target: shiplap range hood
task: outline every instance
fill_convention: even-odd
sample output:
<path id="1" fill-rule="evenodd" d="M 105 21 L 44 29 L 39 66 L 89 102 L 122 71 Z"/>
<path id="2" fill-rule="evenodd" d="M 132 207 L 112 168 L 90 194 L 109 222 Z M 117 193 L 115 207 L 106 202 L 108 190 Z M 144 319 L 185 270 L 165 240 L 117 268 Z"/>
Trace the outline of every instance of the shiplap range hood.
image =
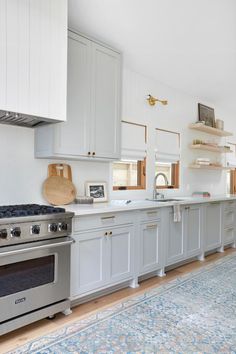
<path id="1" fill-rule="evenodd" d="M 50 0 L 46 1 L 36 0 L 13 1 L 5 0 L 0 0 L 0 12 L 1 16 L 0 27 L 0 123 L 28 127 L 35 127 L 44 124 L 62 122 L 66 120 L 67 67 L 67 29 L 68 27 L 67 0 Z"/>

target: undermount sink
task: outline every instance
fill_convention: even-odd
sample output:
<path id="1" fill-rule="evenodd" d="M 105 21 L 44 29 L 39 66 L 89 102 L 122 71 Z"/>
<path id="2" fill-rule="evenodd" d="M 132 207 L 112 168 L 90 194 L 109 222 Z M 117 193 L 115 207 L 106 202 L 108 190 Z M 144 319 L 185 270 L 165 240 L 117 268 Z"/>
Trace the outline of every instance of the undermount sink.
<path id="1" fill-rule="evenodd" d="M 172 198 L 170 199 L 148 199 L 149 201 L 160 202 L 167 202 L 178 201 L 182 201 L 180 199 L 176 199 Z"/>

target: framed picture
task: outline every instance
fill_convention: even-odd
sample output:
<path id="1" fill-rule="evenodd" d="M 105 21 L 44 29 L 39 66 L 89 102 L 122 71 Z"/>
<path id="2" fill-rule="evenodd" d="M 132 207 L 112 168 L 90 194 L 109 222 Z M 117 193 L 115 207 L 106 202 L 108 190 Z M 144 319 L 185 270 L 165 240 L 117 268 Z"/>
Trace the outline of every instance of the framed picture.
<path id="1" fill-rule="evenodd" d="M 107 186 L 106 182 L 86 182 L 86 196 L 92 197 L 94 198 L 94 202 L 105 202 L 108 200 L 107 195 Z"/>
<path id="2" fill-rule="evenodd" d="M 214 109 L 212 108 L 199 103 L 198 104 L 198 113 L 199 121 L 204 121 L 206 126 L 215 127 L 215 118 Z"/>

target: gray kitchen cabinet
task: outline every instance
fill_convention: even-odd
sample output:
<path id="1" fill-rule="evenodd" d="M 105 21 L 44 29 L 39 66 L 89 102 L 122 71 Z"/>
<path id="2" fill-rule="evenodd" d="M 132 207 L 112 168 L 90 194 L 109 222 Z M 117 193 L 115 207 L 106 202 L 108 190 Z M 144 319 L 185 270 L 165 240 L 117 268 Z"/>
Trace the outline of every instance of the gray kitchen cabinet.
<path id="1" fill-rule="evenodd" d="M 129 279 L 133 277 L 134 263 L 133 265 L 134 257 L 134 246 L 133 248 L 134 240 L 134 233 L 133 226 L 126 226 L 124 227 L 114 228 L 108 231 L 108 238 L 107 243 L 108 249 L 107 260 L 109 261 L 108 268 L 108 281 L 110 284 L 115 283 Z"/>
<path id="2" fill-rule="evenodd" d="M 168 214 L 168 227 L 167 238 L 166 261 L 166 265 L 170 265 L 181 261 L 201 254 L 201 245 L 202 223 L 202 213 L 200 205 L 192 205 L 190 206 L 185 206 L 181 207 L 181 222 L 174 222 L 174 215 L 172 209 L 169 209 Z"/>
<path id="3" fill-rule="evenodd" d="M 123 281 L 130 280 L 133 276 L 133 271 L 134 267 L 133 260 L 133 256 L 134 231 L 132 225 L 125 225 L 127 226 L 113 227 L 114 228 L 109 227 L 105 229 L 84 232 L 73 236 L 76 242 L 72 245 L 71 280 L 71 294 L 72 298 L 78 297 L 82 295 L 97 291 L 100 289 L 108 287 Z"/>
<path id="4" fill-rule="evenodd" d="M 140 244 L 139 261 L 139 275 L 147 274 L 148 273 L 157 270 L 161 268 L 161 220 L 153 220 L 150 222 L 142 222 L 140 225 L 140 229 L 139 233 L 140 239 L 139 246 Z"/>
<path id="5" fill-rule="evenodd" d="M 166 237 L 166 265 L 170 265 L 178 262 L 179 261 L 183 260 L 185 256 L 185 251 L 184 232 L 185 228 L 184 227 L 184 222 L 185 222 L 183 210 L 181 210 L 181 221 L 179 222 L 174 222 L 174 214 L 172 210 L 173 209 L 168 209 L 167 214 L 167 223 L 166 228 L 167 226 Z"/>
<path id="6" fill-rule="evenodd" d="M 74 297 L 82 293 L 86 293 L 90 291 L 101 287 L 105 284 L 107 277 L 107 269 L 106 258 L 107 254 L 106 247 L 107 240 L 104 236 L 104 233 L 100 231 L 93 231 L 95 232 L 90 232 L 79 235 L 74 235 L 75 242 L 72 246 L 71 253 L 71 296 Z"/>
<path id="7" fill-rule="evenodd" d="M 215 249 L 221 246 L 221 225 L 222 221 L 221 214 L 221 203 L 219 202 L 214 202 L 207 204 L 205 207 L 205 220 L 204 237 L 203 241 L 204 245 L 204 251 L 207 251 Z"/>
<path id="8" fill-rule="evenodd" d="M 187 206 L 184 211 L 185 215 L 185 233 L 184 231 L 185 236 L 186 256 L 186 258 L 190 258 L 194 256 L 199 255 L 201 251 L 201 241 L 202 223 L 202 219 L 201 206 L 197 205 L 190 205 L 192 206 Z"/>
<path id="9" fill-rule="evenodd" d="M 95 42 L 79 34 L 69 31 L 68 38 L 68 76 L 67 99 L 67 122 L 55 125 L 44 126 L 38 127 L 35 131 L 35 156 L 39 158 L 52 158 L 102 160 L 112 160 L 120 158 L 120 131 L 121 127 L 120 104 L 121 78 L 121 55 L 116 51 Z"/>
<path id="10" fill-rule="evenodd" d="M 222 239 L 223 245 L 228 245 L 234 243 L 236 239 L 236 205 L 235 201 L 231 201 L 227 202 L 223 202 L 222 205 Z"/>

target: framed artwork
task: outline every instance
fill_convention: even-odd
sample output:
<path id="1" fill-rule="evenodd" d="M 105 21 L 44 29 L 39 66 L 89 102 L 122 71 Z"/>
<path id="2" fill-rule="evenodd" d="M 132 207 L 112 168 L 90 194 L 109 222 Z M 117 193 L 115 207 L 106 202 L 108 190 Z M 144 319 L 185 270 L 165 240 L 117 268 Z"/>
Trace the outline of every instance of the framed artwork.
<path id="1" fill-rule="evenodd" d="M 92 197 L 94 200 L 94 202 L 105 202 L 108 200 L 107 193 L 107 186 L 106 182 L 86 182 L 86 196 Z"/>
<path id="2" fill-rule="evenodd" d="M 198 115 L 199 121 L 204 121 L 206 126 L 215 127 L 215 118 L 214 109 L 205 105 L 198 103 Z"/>

